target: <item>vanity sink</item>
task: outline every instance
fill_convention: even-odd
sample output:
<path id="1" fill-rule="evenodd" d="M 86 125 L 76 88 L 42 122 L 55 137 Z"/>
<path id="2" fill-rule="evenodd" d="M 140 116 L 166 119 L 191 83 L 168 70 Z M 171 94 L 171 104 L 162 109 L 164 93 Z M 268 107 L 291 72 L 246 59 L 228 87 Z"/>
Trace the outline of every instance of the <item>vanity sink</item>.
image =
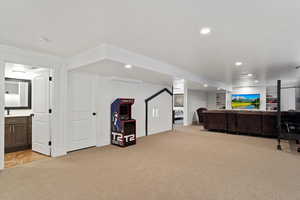
<path id="1" fill-rule="evenodd" d="M 9 118 L 18 117 L 30 117 L 31 115 L 30 114 L 26 115 L 22 114 L 16 114 L 12 115 L 5 115 L 5 118 Z"/>

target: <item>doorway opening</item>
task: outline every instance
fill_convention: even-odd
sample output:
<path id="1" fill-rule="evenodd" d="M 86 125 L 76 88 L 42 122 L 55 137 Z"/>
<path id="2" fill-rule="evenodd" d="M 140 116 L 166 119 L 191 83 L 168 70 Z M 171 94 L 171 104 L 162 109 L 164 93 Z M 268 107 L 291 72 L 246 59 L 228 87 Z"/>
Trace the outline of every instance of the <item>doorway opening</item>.
<path id="1" fill-rule="evenodd" d="M 5 106 L 5 125 L 4 138 L 5 160 L 5 168 L 11 168 L 23 164 L 47 158 L 51 155 L 51 135 L 50 130 L 51 116 L 52 88 L 52 70 L 48 68 L 44 68 L 13 63 L 5 63 L 5 88 L 4 92 Z"/>
<path id="2" fill-rule="evenodd" d="M 174 128 L 180 127 L 184 126 L 184 107 L 185 95 L 184 84 L 184 80 L 174 80 L 173 85 L 173 120 Z"/>

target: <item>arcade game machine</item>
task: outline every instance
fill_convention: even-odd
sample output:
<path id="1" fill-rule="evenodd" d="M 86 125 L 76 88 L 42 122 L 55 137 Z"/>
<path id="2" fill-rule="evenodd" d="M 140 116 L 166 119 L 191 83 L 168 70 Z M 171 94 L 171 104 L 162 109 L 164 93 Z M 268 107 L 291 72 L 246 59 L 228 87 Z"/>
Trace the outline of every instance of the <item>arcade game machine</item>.
<path id="1" fill-rule="evenodd" d="M 125 147 L 136 144 L 136 120 L 132 118 L 131 113 L 132 115 L 131 108 L 134 103 L 134 99 L 118 98 L 111 105 L 111 144 L 113 144 L 121 147 Z"/>

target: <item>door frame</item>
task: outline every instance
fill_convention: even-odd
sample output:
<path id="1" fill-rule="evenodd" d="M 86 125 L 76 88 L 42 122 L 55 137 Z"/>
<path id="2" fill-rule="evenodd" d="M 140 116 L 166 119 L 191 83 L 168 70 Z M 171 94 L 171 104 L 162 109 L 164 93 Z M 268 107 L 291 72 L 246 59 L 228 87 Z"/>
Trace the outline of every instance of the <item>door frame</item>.
<path id="1" fill-rule="evenodd" d="M 98 141 L 98 132 L 99 126 L 97 122 L 98 117 L 98 110 L 96 102 L 98 98 L 97 99 L 97 94 L 96 90 L 98 83 L 98 76 L 85 72 L 77 72 L 71 69 L 68 69 L 66 73 L 67 78 L 66 79 L 67 84 L 66 85 L 67 90 L 66 93 L 66 100 L 68 103 L 65 107 L 66 111 L 65 112 L 65 125 L 66 123 L 64 130 L 65 134 L 64 138 L 65 144 L 65 149 L 66 153 L 73 152 L 69 150 L 69 144 L 68 139 L 69 141 L 71 132 L 70 130 L 70 106 L 72 101 L 70 95 L 71 90 L 70 92 L 71 87 L 69 84 L 69 79 L 72 73 L 86 74 L 92 76 L 93 78 L 92 82 L 93 86 L 93 91 L 92 89 L 93 97 L 92 107 L 94 111 L 92 112 L 96 112 L 96 117 L 94 117 L 92 118 L 95 128 L 95 146 L 97 147 L 99 146 Z"/>
<path id="2" fill-rule="evenodd" d="M 63 89 L 60 89 L 60 84 L 64 82 L 64 69 L 63 62 L 59 59 L 55 57 L 22 50 L 20 49 L 9 49 L 8 47 L 4 47 L 0 46 L 0 166 L 0 170 L 4 169 L 5 143 L 5 130 L 4 123 L 5 119 L 4 100 L 5 63 L 17 63 L 21 64 L 34 66 L 38 66 L 42 68 L 47 68 L 51 69 L 52 73 L 52 80 L 53 80 L 50 84 L 50 94 L 52 94 L 50 101 L 52 112 L 50 116 L 50 136 L 52 145 L 51 146 L 51 157 L 61 156 L 65 154 L 64 148 L 63 133 L 63 116 L 62 118 L 63 112 L 59 108 L 63 107 L 64 102 L 63 99 Z M 13 50 L 10 52 L 6 50 Z M 5 56 L 1 55 L 2 52 Z"/>

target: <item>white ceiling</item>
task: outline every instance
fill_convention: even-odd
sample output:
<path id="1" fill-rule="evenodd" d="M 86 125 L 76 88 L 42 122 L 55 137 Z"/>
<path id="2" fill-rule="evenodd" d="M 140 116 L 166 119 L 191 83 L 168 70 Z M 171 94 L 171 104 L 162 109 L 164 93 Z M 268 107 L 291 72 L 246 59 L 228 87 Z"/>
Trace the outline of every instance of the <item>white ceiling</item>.
<path id="1" fill-rule="evenodd" d="M 152 71 L 148 70 L 138 67 L 134 66 L 133 65 L 131 69 L 125 69 L 124 64 L 117 62 L 108 60 L 104 60 L 99 62 L 85 66 L 77 68 L 76 71 L 89 72 L 87 73 L 97 74 L 101 76 L 109 78 L 113 80 L 126 82 L 137 83 L 143 83 L 141 82 L 149 83 L 158 84 L 170 87 L 172 86 L 173 78 L 170 76 Z"/>
<path id="2" fill-rule="evenodd" d="M 220 81 L 230 84 L 239 83 L 241 70 L 234 66 L 235 61 L 240 61 L 244 63 L 243 73 L 253 73 L 257 79 L 263 82 L 278 79 L 299 79 L 299 73 L 293 67 L 300 65 L 300 6 L 300 1 L 253 0 L 249 1 L 231 0 L 222 1 L 218 0 L 154 0 L 150 1 L 130 0 L 119 1 L 115 0 L 106 1 L 102 0 L 63 0 L 40 1 L 30 0 L 12 0 L 6 1 L 2 0 L 0 10 L 0 43 L 41 51 L 65 57 L 70 56 L 104 43 L 110 44 L 181 67 L 211 80 Z M 206 37 L 200 36 L 199 31 L 203 26 L 212 28 L 212 34 Z M 48 38 L 50 42 L 40 41 L 40 37 Z"/>
<path id="3" fill-rule="evenodd" d="M 48 68 L 42 68 L 34 66 L 30 66 L 26 65 L 11 63 L 6 63 L 5 66 L 5 77 L 9 78 L 24 79 L 32 79 L 40 74 L 42 71 L 49 70 Z"/>
<path id="4" fill-rule="evenodd" d="M 124 68 L 125 64 L 118 62 L 106 59 L 93 64 L 87 65 L 77 68 L 72 71 L 77 71 L 95 74 L 105 77 L 112 80 L 131 83 L 149 83 L 162 85 L 170 88 L 173 84 L 174 90 L 178 87 L 182 88 L 182 93 L 185 85 L 188 89 L 206 91 L 217 91 L 217 88 L 212 86 L 204 87 L 204 85 L 196 82 L 183 80 L 175 80 L 172 76 L 161 73 L 155 72 L 151 70 L 144 69 L 137 66 L 133 66 L 129 69 Z"/>

